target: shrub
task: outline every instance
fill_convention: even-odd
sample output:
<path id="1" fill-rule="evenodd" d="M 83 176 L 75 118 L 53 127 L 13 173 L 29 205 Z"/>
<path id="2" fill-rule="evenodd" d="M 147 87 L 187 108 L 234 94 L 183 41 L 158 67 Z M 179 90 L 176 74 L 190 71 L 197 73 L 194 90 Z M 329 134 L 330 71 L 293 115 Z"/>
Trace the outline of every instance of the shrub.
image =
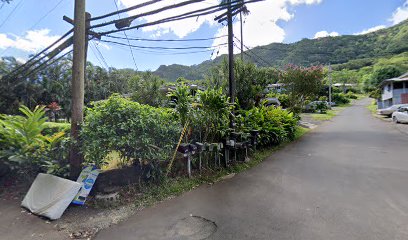
<path id="1" fill-rule="evenodd" d="M 268 93 L 267 96 L 269 98 L 277 98 L 281 104 L 281 107 L 286 109 L 287 108 L 289 107 L 289 96 L 286 94 L 281 93 L 277 93 L 271 92 L 272 93 Z"/>
<path id="2" fill-rule="evenodd" d="M 346 104 L 350 103 L 350 101 L 346 94 L 342 93 L 334 93 L 332 97 L 332 101 L 336 103 L 337 105 L 342 104 Z"/>
<path id="3" fill-rule="evenodd" d="M 104 164 L 104 160 L 108 153 L 112 151 L 117 151 L 122 159 L 127 161 L 132 160 L 164 160 L 168 158 L 176 143 L 181 131 L 179 123 L 174 117 L 170 109 L 162 108 L 157 108 L 131 101 L 114 94 L 109 99 L 93 103 L 93 108 L 86 108 L 86 117 L 81 132 L 82 143 L 86 162 L 89 162 L 100 166 Z"/>
<path id="4" fill-rule="evenodd" d="M 262 146 L 268 146 L 281 143 L 286 140 L 290 140 L 294 138 L 295 134 L 296 126 L 298 121 L 293 114 L 279 108 L 271 107 L 266 107 L 262 106 L 260 107 L 256 107 L 246 111 L 240 111 L 240 114 L 237 118 L 237 124 L 239 129 L 244 132 L 248 132 L 251 130 L 258 130 L 260 133 L 259 144 Z"/>
<path id="5" fill-rule="evenodd" d="M 49 122 L 45 122 L 44 125 L 44 129 L 42 130 L 42 134 L 50 136 L 55 134 L 59 132 L 64 132 L 67 136 L 69 135 L 71 126 L 70 123 L 63 123 Z"/>
<path id="6" fill-rule="evenodd" d="M 346 95 L 347 98 L 352 99 L 357 99 L 358 97 L 354 94 L 352 92 L 348 92 Z"/>
<path id="7" fill-rule="evenodd" d="M 330 108 L 329 107 L 326 101 L 319 101 L 316 105 L 316 111 L 319 111 L 317 112 L 324 114 L 328 112 L 326 111 Z"/>
<path id="8" fill-rule="evenodd" d="M 23 116 L 15 116 L 1 115 L 0 120 L 0 159 L 15 170 L 21 171 L 27 174 L 33 174 L 39 172 L 55 173 L 57 170 L 59 175 L 63 175 L 66 165 L 59 161 L 57 154 L 61 156 L 67 152 L 62 149 L 58 149 L 64 137 L 65 132 L 57 132 L 51 136 L 46 136 L 42 134 L 45 124 L 46 119 L 45 114 L 44 107 L 36 107 L 33 112 L 25 106 L 21 106 L 19 109 Z M 52 164 L 52 169 L 50 168 Z"/>
<path id="9" fill-rule="evenodd" d="M 197 102 L 196 106 L 192 112 L 190 117 L 194 130 L 199 131 L 199 136 L 194 137 L 204 142 L 219 142 L 224 137 L 229 126 L 229 116 L 231 112 L 231 108 L 229 105 L 229 98 L 222 93 L 222 89 L 221 88 L 217 89 L 208 89 L 204 91 L 198 93 Z"/>

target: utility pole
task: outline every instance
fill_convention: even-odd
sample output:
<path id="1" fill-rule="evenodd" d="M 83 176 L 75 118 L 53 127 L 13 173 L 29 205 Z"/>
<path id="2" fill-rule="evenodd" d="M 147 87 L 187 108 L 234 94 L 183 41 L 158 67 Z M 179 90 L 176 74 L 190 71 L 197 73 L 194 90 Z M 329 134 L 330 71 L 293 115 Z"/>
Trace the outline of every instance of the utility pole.
<path id="1" fill-rule="evenodd" d="M 85 66 L 86 62 L 85 56 L 86 54 L 86 23 L 85 4 L 85 0 L 75 0 L 74 19 L 74 32 L 73 55 L 72 78 L 72 90 L 71 123 L 71 138 L 72 142 L 70 150 L 70 176 L 73 180 L 78 176 L 81 170 L 81 165 L 83 161 L 83 156 L 80 150 L 80 145 L 81 147 L 79 136 L 80 127 L 83 121 L 84 91 Z"/>
<path id="2" fill-rule="evenodd" d="M 240 28 L 241 40 L 240 38 L 241 46 L 241 61 L 243 61 L 244 54 L 243 51 L 243 46 L 244 48 L 243 43 L 243 24 L 242 15 L 242 11 L 240 11 Z"/>
<path id="3" fill-rule="evenodd" d="M 329 85 L 329 106 L 331 110 L 332 104 L 332 80 L 331 73 L 332 69 L 330 63 L 329 64 L 328 69 Z"/>
<path id="4" fill-rule="evenodd" d="M 231 0 L 228 0 L 228 11 L 227 15 L 228 27 L 228 44 L 229 64 L 229 95 L 231 104 L 234 105 L 235 101 L 235 88 L 234 69 L 233 40 L 232 9 Z M 230 128 L 234 128 L 234 121 L 233 116 L 230 116 Z"/>

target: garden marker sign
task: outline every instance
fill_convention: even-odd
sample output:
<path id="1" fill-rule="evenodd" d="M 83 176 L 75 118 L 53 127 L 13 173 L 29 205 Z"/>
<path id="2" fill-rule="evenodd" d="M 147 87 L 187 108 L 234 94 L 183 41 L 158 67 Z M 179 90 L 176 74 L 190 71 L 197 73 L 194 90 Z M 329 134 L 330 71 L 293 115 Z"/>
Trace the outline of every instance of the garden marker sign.
<path id="1" fill-rule="evenodd" d="M 87 197 L 89 194 L 96 180 L 96 179 L 100 172 L 100 169 L 97 169 L 96 166 L 86 166 L 82 171 L 77 180 L 77 182 L 82 184 L 82 187 L 75 197 L 72 203 L 79 205 L 84 205 Z"/>

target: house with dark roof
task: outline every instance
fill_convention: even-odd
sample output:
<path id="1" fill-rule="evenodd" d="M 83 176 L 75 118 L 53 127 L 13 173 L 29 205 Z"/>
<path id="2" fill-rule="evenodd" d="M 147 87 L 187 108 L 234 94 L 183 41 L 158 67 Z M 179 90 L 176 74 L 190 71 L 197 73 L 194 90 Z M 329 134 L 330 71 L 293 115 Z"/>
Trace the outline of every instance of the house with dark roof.
<path id="1" fill-rule="evenodd" d="M 398 104 L 408 104 L 408 72 L 402 75 L 402 76 L 385 80 L 381 83 L 382 94 L 380 99 L 378 101 L 378 107 L 379 109 L 384 108 L 390 107 L 390 106 Z"/>

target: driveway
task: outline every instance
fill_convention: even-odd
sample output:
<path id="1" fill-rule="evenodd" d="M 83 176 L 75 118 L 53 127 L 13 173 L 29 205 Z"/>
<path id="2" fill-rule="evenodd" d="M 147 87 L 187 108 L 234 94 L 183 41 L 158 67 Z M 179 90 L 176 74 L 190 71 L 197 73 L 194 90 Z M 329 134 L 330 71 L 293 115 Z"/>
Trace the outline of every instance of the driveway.
<path id="1" fill-rule="evenodd" d="M 100 232 L 95 239 L 153 239 L 259 239 L 346 240 L 373 240 L 377 239 L 388 240 L 408 239 L 408 137 L 389 125 L 373 117 L 365 107 L 371 101 L 364 99 L 343 111 L 331 121 L 326 122 L 298 141 L 275 153 L 268 159 L 257 166 L 234 177 L 210 186 L 204 186 L 178 197 L 143 210 L 126 221 Z"/>

